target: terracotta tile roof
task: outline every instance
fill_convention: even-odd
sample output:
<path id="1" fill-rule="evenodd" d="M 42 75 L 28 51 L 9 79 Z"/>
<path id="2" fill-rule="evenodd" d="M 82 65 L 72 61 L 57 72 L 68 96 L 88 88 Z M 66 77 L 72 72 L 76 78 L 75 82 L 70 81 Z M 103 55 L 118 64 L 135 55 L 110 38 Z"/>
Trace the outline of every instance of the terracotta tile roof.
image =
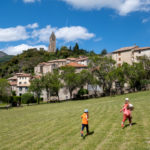
<path id="1" fill-rule="evenodd" d="M 134 51 L 139 51 L 146 50 L 150 50 L 150 47 L 142 47 L 140 48 L 135 48 Z"/>
<path id="2" fill-rule="evenodd" d="M 69 66 L 70 66 L 78 68 L 86 68 L 87 66 L 80 64 L 79 64 L 75 62 L 70 62 L 70 63 L 66 65 Z"/>
<path id="3" fill-rule="evenodd" d="M 88 58 L 89 57 L 84 57 L 82 58 L 77 58 L 76 61 L 78 61 L 87 60 Z"/>
<path id="4" fill-rule="evenodd" d="M 13 76 L 13 77 L 8 78 L 8 80 L 17 80 L 17 76 Z"/>
<path id="5" fill-rule="evenodd" d="M 16 77 L 31 77 L 31 74 L 19 73 L 15 74 L 18 76 Z"/>
<path id="6" fill-rule="evenodd" d="M 55 60 L 51 60 L 47 62 L 49 63 L 53 63 L 58 62 L 66 62 L 66 59 L 59 59 Z"/>
<path id="7" fill-rule="evenodd" d="M 78 59 L 79 58 L 67 58 L 67 60 L 69 60 L 74 61 Z"/>
<path id="8" fill-rule="evenodd" d="M 114 51 L 113 53 L 116 53 L 125 51 L 129 51 L 136 48 L 140 48 L 137 46 L 133 46 L 129 47 L 124 47 Z"/>
<path id="9" fill-rule="evenodd" d="M 8 83 L 12 86 L 17 86 L 17 82 L 10 82 Z"/>
<path id="10" fill-rule="evenodd" d="M 37 65 L 43 66 L 44 65 L 49 65 L 49 63 L 43 62 Z"/>
<path id="11" fill-rule="evenodd" d="M 33 76 L 33 78 L 40 79 L 42 77 L 40 75 L 37 75 Z"/>

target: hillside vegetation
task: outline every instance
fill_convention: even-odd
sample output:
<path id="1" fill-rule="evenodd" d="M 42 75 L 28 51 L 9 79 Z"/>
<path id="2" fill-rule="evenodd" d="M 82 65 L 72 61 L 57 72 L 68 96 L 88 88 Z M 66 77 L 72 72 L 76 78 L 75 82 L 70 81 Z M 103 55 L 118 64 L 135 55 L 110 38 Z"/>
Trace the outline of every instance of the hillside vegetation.
<path id="1" fill-rule="evenodd" d="M 20 108 L 15 108 L 7 110 L 0 110 L 0 139 L 1 143 L 0 150 L 5 150 L 9 149 L 14 150 L 32 150 L 30 149 L 39 150 L 39 149 L 46 150 L 112 150 L 149 150 L 150 148 L 150 91 L 142 92 L 119 96 L 113 97 L 109 97 L 79 101 L 64 102 L 64 103 L 47 104 L 32 106 L 28 106 Z M 124 97 L 129 97 L 130 101 L 135 107 L 135 109 L 132 114 L 133 116 L 133 121 L 134 125 L 132 127 L 128 126 L 128 122 L 126 120 L 126 126 L 123 130 L 121 127 L 122 114 L 119 111 L 124 102 Z M 81 122 L 80 116 L 81 116 L 85 108 L 89 109 L 90 116 L 89 123 L 90 131 L 94 133 L 84 138 L 80 137 Z"/>
<path id="2" fill-rule="evenodd" d="M 77 57 L 81 55 L 86 56 L 93 54 L 95 54 L 94 52 L 90 52 L 90 53 L 85 50 L 81 49 L 80 50 L 77 43 L 73 49 L 71 48 L 72 47 L 68 48 L 64 46 L 60 48 L 62 49 L 57 49 L 56 53 L 50 53 L 46 51 L 43 49 L 38 50 L 36 49 L 30 49 L 26 51 L 23 51 L 23 53 L 13 57 L 9 61 L 1 63 L 0 62 L 0 77 L 7 78 L 11 76 L 15 73 L 19 72 L 32 73 L 34 72 L 34 67 L 38 64 L 42 62 L 45 62 L 49 60 L 60 59 L 70 57 Z M 0 61 L 1 62 L 1 59 Z"/>

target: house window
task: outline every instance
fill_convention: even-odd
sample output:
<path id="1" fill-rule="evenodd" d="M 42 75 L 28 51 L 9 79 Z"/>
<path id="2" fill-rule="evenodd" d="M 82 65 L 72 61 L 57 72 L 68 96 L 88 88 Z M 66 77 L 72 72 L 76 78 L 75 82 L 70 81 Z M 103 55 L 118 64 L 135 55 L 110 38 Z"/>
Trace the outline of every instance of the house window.
<path id="1" fill-rule="evenodd" d="M 121 58 L 119 58 L 119 61 L 121 61 Z"/>
<path id="2" fill-rule="evenodd" d="M 139 55 L 141 52 L 142 51 L 139 51 Z"/>
<path id="3" fill-rule="evenodd" d="M 27 92 L 28 91 L 28 87 L 25 87 L 25 91 Z"/>
<path id="4" fill-rule="evenodd" d="M 19 91 L 22 91 L 22 87 L 19 87 Z"/>
<path id="5" fill-rule="evenodd" d="M 19 82 L 19 84 L 22 84 L 22 82 Z"/>
<path id="6" fill-rule="evenodd" d="M 24 82 L 24 84 L 27 84 L 27 82 Z"/>
<path id="7" fill-rule="evenodd" d="M 118 55 L 121 56 L 121 53 L 119 51 Z"/>

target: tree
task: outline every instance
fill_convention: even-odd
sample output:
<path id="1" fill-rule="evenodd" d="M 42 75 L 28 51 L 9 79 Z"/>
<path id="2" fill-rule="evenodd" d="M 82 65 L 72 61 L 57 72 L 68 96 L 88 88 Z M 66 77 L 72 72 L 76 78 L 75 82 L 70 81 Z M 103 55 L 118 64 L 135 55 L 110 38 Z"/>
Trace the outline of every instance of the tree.
<path id="1" fill-rule="evenodd" d="M 123 71 L 125 80 L 126 80 L 126 83 L 129 83 L 130 87 L 133 91 L 140 90 L 144 87 L 142 86 L 147 86 L 144 84 L 148 83 L 146 81 L 146 72 L 142 63 L 134 63 L 131 65 L 130 65 L 126 63 L 125 62 L 122 66 Z"/>
<path id="2" fill-rule="evenodd" d="M 107 51 L 108 50 L 104 49 L 102 50 L 100 55 L 102 55 L 102 56 L 107 54 Z"/>
<path id="3" fill-rule="evenodd" d="M 130 65 L 129 72 L 129 78 L 128 78 L 130 86 L 133 90 L 134 91 L 143 89 L 142 88 L 143 79 L 144 81 L 146 78 L 146 71 L 145 71 L 143 66 L 142 63 L 134 63 L 131 67 Z"/>
<path id="4" fill-rule="evenodd" d="M 47 100 L 49 100 L 50 96 L 51 80 L 51 73 L 50 72 L 46 73 L 46 75 L 42 76 L 41 82 L 42 80 L 43 87 L 46 91 L 47 95 Z"/>
<path id="5" fill-rule="evenodd" d="M 80 87 L 80 82 L 81 84 L 80 79 L 79 73 L 75 73 L 75 68 L 68 66 L 63 66 L 65 67 L 61 67 L 62 72 L 61 75 L 61 76 L 65 83 L 65 85 L 68 89 L 70 94 L 70 98 L 72 99 L 72 94 L 73 90 L 74 90 L 78 87 Z"/>
<path id="6" fill-rule="evenodd" d="M 89 67 L 90 69 L 97 78 L 98 78 L 99 82 L 98 82 L 100 87 L 102 87 L 104 92 L 106 95 L 110 95 L 111 90 L 113 82 L 114 82 L 115 76 L 114 72 L 115 66 L 115 61 L 110 57 L 93 56 L 90 59 Z"/>
<path id="7" fill-rule="evenodd" d="M 140 56 L 142 57 L 138 57 L 139 62 L 143 65 L 144 69 L 146 72 L 146 79 L 150 80 L 150 74 L 149 76 L 150 72 L 150 57 L 144 56 Z"/>
<path id="8" fill-rule="evenodd" d="M 123 93 L 123 91 L 124 85 L 127 81 L 125 77 L 125 67 L 124 69 L 125 65 L 124 63 L 122 66 L 118 67 L 114 70 L 114 73 L 116 78 L 115 79 L 115 83 L 118 83 L 119 85 L 119 87 L 116 86 L 116 88 L 115 86 L 116 90 L 120 90 L 121 93 Z"/>
<path id="9" fill-rule="evenodd" d="M 29 104 L 29 103 L 33 103 L 34 102 L 34 98 L 33 94 L 29 93 L 23 93 L 25 94 L 21 95 L 21 99 L 22 103 L 30 105 Z"/>
<path id="10" fill-rule="evenodd" d="M 55 70 L 51 73 L 45 74 L 47 75 L 43 78 L 47 80 L 44 81 L 44 87 L 47 88 L 47 93 L 48 91 L 50 95 L 56 95 L 58 98 L 59 101 L 59 91 L 63 86 L 63 84 L 61 82 L 59 72 L 58 70 Z"/>
<path id="11" fill-rule="evenodd" d="M 81 80 L 80 85 L 82 86 L 87 85 L 85 84 L 90 85 L 94 92 L 95 98 L 97 95 L 97 87 L 99 83 L 98 80 L 94 75 L 93 73 L 92 75 L 92 72 L 88 70 L 82 70 L 80 73 L 80 82 Z"/>
<path id="12" fill-rule="evenodd" d="M 77 42 L 73 48 L 73 52 L 77 53 L 79 49 L 79 46 Z"/>
<path id="13" fill-rule="evenodd" d="M 1 77 L 0 82 L 0 100 L 7 102 L 6 101 L 9 103 L 7 99 L 9 98 L 7 97 L 11 95 L 11 91 L 10 86 L 7 80 L 6 79 L 2 79 Z"/>
<path id="14" fill-rule="evenodd" d="M 43 89 L 43 85 L 41 79 L 36 78 L 32 80 L 31 83 L 30 88 L 29 86 L 29 91 L 31 91 L 35 93 L 36 94 L 38 105 L 40 102 L 40 97 Z"/>

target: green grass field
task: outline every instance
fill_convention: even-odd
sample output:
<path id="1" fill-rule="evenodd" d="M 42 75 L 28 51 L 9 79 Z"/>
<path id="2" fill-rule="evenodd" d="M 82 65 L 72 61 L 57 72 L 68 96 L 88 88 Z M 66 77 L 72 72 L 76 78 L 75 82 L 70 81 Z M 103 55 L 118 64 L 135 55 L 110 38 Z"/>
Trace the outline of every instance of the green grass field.
<path id="1" fill-rule="evenodd" d="M 0 110 L 0 150 L 150 150 L 150 91 L 142 92 L 119 96 L 113 97 L 109 97 L 80 101 L 76 101 L 60 103 L 48 104 L 44 104 L 32 106 L 27 106 L 20 108 L 14 108 L 6 110 Z M 131 103 L 136 107 L 132 114 L 133 116 L 133 121 L 134 125 L 132 127 L 128 126 L 123 129 L 121 127 L 122 113 L 119 112 L 122 105 L 123 105 L 125 97 L 129 97 Z M 88 108 L 90 113 L 90 117 L 89 124 L 90 130 L 95 132 L 91 135 L 87 136 L 84 138 L 80 137 L 81 120 L 80 118 L 85 108 Z M 125 122 L 128 124 L 128 121 Z"/>

